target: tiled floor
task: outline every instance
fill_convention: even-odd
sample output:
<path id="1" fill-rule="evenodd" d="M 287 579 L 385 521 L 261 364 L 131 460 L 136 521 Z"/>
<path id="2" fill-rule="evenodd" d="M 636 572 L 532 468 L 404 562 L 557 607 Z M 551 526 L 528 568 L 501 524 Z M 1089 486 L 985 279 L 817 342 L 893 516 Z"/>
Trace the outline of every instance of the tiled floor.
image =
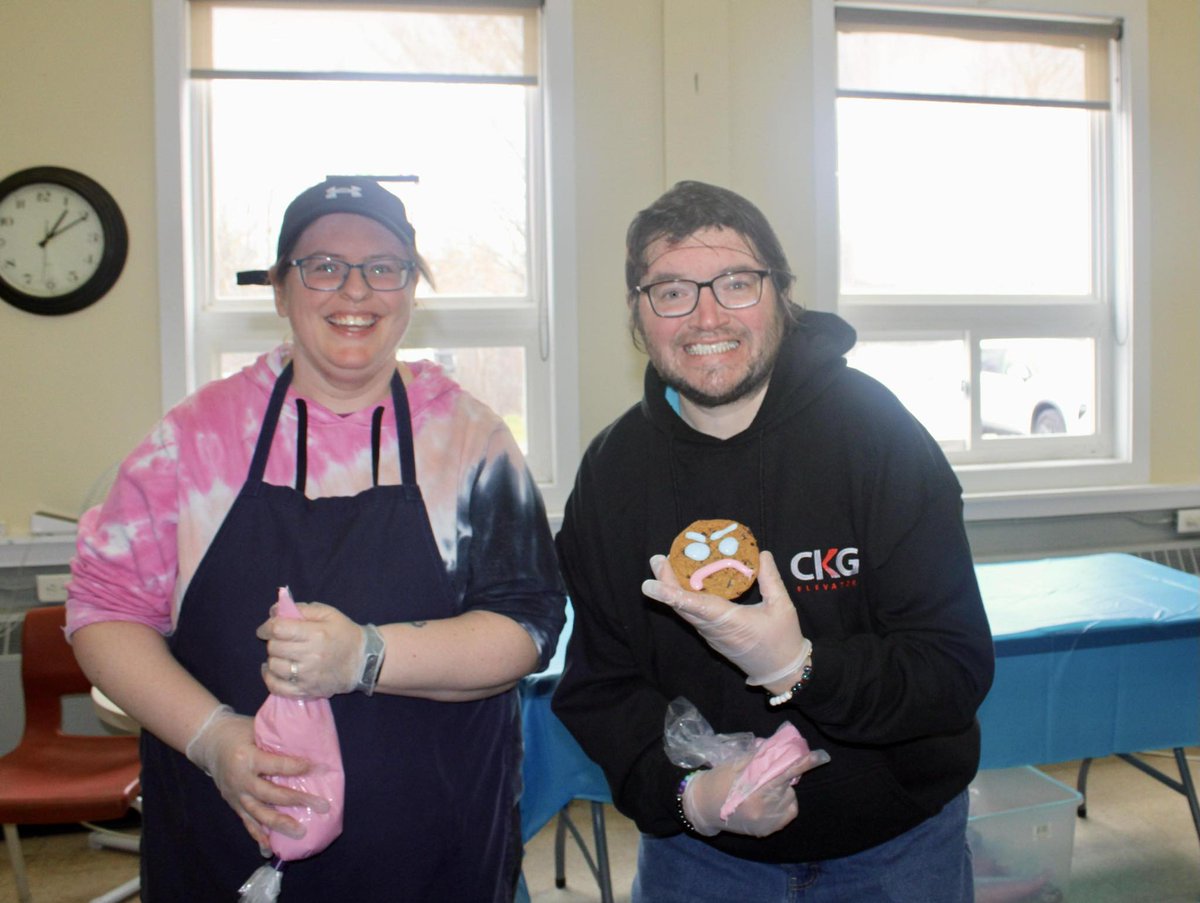
<path id="1" fill-rule="evenodd" d="M 1088 782 L 1089 818 L 1076 821 L 1069 901 L 1073 903 L 1198 903 L 1200 899 L 1200 845 L 1184 797 L 1119 761 L 1111 758 L 1095 762 Z M 83 903 L 137 874 L 136 856 L 116 850 L 89 850 L 85 832 L 31 833 L 22 841 L 36 903 Z M 598 888 L 573 841 L 566 846 L 566 888 L 554 887 L 554 823 L 550 824 L 528 845 L 525 872 L 533 903 L 591 903 L 600 899 Z M 607 833 L 616 901 L 628 901 L 636 859 L 637 833 L 629 821 L 606 806 Z M 6 849 L 0 856 L 0 903 L 16 900 Z M 1048 774 L 1073 787 L 1078 763 L 1066 763 L 1042 769 Z M 574 821 L 587 838 L 592 834 L 587 803 L 572 804 Z M 1192 773 L 1199 776 L 1198 750 L 1191 749 Z M 1169 773 L 1174 769 L 1171 759 L 1156 759 Z M 447 901 L 412 901 L 416 903 L 451 903 Z"/>

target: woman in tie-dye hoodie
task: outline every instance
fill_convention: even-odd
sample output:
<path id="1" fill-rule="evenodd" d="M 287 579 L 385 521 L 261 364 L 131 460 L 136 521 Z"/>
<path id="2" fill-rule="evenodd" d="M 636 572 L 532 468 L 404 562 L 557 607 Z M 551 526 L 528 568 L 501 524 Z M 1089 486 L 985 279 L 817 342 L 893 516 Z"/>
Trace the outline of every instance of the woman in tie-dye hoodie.
<path id="1" fill-rule="evenodd" d="M 428 362 L 396 365 L 395 352 L 409 322 L 418 273 L 428 276 L 401 201 L 371 180 L 323 182 L 298 196 L 284 215 L 277 263 L 263 275 L 294 337 L 228 379 L 209 384 L 175 407 L 124 462 L 108 499 L 82 518 L 69 593 L 68 632 L 90 679 L 143 726 L 143 902 L 232 899 L 267 849 L 272 831 L 295 836 L 304 829 L 283 807 L 327 808 L 327 802 L 263 778 L 304 774 L 311 763 L 255 747 L 252 717 L 268 694 L 331 699 L 346 774 L 343 835 L 320 854 L 288 864 L 281 900 L 383 899 L 510 900 L 519 870 L 518 801 L 520 745 L 516 681 L 547 663 L 564 620 L 564 600 L 542 501 L 518 448 L 501 419 Z M 302 622 L 274 617 L 272 605 L 282 585 L 301 603 Z"/>

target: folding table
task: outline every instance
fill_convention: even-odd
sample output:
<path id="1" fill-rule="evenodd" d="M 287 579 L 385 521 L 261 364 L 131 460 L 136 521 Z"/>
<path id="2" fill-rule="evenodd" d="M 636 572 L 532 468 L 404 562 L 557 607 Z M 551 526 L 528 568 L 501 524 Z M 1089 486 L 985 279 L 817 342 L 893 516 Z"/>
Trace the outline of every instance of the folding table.
<path id="1" fill-rule="evenodd" d="M 1113 553 L 1073 557 L 979 565 L 976 569 L 996 648 L 995 684 L 978 713 L 982 728 L 982 768 L 995 768 L 1082 760 L 1078 788 L 1084 794 L 1090 759 L 1114 754 L 1185 796 L 1200 838 L 1200 803 L 1182 749 L 1200 744 L 1200 578 L 1132 555 Z M 1138 751 L 1171 749 L 1181 776 L 1178 782 L 1134 755 Z M 1086 798 L 1079 814 L 1086 815 Z"/>

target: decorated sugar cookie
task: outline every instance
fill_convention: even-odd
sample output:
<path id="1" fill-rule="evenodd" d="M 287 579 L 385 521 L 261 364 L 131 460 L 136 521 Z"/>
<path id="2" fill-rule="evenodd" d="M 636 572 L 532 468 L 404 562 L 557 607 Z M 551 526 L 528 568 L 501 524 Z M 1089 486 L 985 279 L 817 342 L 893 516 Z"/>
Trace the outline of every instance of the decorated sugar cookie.
<path id="1" fill-rule="evenodd" d="M 755 582 L 759 560 L 758 544 L 751 530 L 743 524 L 725 519 L 707 519 L 693 522 L 675 538 L 668 557 L 669 563 L 683 586 L 694 591 L 712 593 L 728 599 L 733 599 L 743 594 Z"/>

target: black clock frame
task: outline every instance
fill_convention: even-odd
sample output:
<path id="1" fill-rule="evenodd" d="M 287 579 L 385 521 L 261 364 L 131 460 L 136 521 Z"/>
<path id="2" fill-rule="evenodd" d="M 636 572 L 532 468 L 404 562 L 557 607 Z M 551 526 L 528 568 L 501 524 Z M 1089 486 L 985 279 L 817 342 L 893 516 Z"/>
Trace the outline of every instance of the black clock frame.
<path id="1" fill-rule="evenodd" d="M 53 316 L 77 312 L 96 302 L 112 288 L 123 270 L 128 248 L 128 231 L 120 208 L 110 193 L 96 181 L 78 171 L 56 166 L 39 166 L 16 172 L 0 181 L 0 201 L 14 191 L 32 184 L 52 183 L 77 192 L 95 209 L 104 235 L 104 248 L 98 268 L 85 283 L 65 294 L 53 297 L 35 296 L 21 291 L 0 278 L 0 298 L 19 309 L 33 314 Z"/>

